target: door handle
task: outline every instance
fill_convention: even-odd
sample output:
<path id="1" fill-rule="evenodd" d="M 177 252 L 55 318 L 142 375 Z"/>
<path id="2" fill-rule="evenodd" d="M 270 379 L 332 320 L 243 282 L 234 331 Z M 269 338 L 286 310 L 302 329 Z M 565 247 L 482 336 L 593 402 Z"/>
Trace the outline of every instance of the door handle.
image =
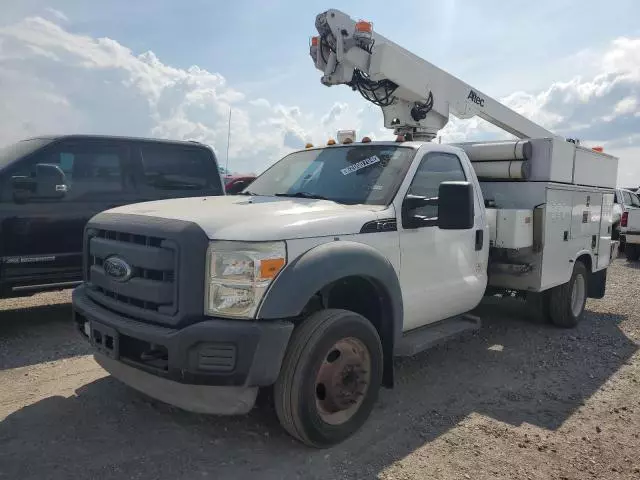
<path id="1" fill-rule="evenodd" d="M 482 250 L 483 246 L 484 235 L 484 231 L 480 229 L 481 230 L 476 230 L 475 235 L 475 250 L 478 251 Z"/>

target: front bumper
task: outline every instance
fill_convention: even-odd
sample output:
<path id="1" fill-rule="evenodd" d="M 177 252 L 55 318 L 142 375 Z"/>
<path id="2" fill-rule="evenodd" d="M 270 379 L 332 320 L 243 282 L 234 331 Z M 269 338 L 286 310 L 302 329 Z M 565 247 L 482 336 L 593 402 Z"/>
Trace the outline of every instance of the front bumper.
<path id="1" fill-rule="evenodd" d="M 97 363 L 110 374 L 125 384 L 149 396 L 187 411 L 205 414 L 232 415 L 247 414 L 253 407 L 257 398 L 258 387 L 246 387 L 195 385 L 179 383 L 150 374 L 98 353 L 93 356 Z"/>
<path id="2" fill-rule="evenodd" d="M 217 319 L 203 316 L 202 320 L 180 329 L 174 329 L 141 322 L 115 313 L 101 306 L 88 297 L 83 285 L 73 291 L 73 320 L 78 329 L 97 351 L 96 359 L 116 377 L 136 388 L 143 384 L 153 383 L 155 392 L 158 388 L 155 381 L 148 381 L 147 375 L 157 377 L 166 381 L 166 388 L 180 389 L 176 384 L 195 386 L 245 388 L 255 390 L 259 387 L 275 383 L 293 327 L 292 323 L 285 321 L 256 321 Z M 149 393 L 158 399 L 158 394 Z"/>

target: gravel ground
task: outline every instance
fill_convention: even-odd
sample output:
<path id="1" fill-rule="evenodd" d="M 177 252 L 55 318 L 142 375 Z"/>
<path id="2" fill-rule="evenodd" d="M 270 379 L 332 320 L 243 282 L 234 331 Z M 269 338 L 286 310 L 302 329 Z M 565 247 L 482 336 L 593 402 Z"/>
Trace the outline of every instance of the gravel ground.
<path id="1" fill-rule="evenodd" d="M 0 479 L 125 479 L 277 478 L 484 479 L 640 479 L 640 287 L 638 267 L 619 259 L 609 272 L 607 297 L 588 301 L 586 320 L 575 330 L 561 330 L 530 320 L 522 305 L 484 303 L 478 310 L 484 321 L 482 330 L 412 358 L 397 361 L 399 384 L 395 390 L 384 390 L 373 416 L 356 436 L 332 450 L 308 450 L 283 433 L 270 407 L 259 407 L 246 417 L 222 418 L 189 414 L 147 398 L 109 378 L 93 361 L 85 344 L 73 332 L 70 323 L 69 292 L 45 294 L 30 298 L 0 302 L 0 417 Z"/>

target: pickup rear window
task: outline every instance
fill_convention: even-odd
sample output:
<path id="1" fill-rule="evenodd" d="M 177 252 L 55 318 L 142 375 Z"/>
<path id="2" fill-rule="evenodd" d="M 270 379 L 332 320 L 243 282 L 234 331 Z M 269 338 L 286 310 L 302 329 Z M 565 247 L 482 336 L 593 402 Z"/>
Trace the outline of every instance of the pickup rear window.
<path id="1" fill-rule="evenodd" d="M 284 196 L 326 199 L 345 204 L 359 204 L 386 205 L 391 202 L 409 167 L 416 151 L 414 148 L 391 145 L 373 145 L 360 144 L 354 145 L 335 146 L 296 152 L 284 157 L 261 175 L 248 186 L 243 193 L 248 194 L 271 196 Z"/>

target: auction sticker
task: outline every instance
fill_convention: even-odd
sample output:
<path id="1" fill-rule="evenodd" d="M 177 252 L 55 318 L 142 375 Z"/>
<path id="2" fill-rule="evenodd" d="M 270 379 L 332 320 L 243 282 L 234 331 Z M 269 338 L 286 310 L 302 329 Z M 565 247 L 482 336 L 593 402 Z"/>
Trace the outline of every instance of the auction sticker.
<path id="1" fill-rule="evenodd" d="M 380 162 L 380 158 L 375 155 L 374 156 L 367 158 L 352 165 L 348 167 L 341 169 L 341 173 L 344 175 L 350 174 L 369 166 Z"/>

